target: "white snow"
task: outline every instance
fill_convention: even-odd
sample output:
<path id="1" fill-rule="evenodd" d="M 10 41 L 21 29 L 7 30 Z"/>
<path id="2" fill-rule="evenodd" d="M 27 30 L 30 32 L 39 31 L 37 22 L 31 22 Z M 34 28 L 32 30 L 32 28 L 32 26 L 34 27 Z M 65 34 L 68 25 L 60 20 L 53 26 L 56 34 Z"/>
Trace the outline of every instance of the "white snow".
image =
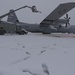
<path id="1" fill-rule="evenodd" d="M 75 35 L 73 34 L 46 34 L 48 35 L 38 34 L 30 33 L 26 35 L 9 35 L 11 34 L 1 35 L 0 38 L 0 75 L 48 75 L 48 74 L 44 72 L 42 65 L 43 63 L 47 66 L 49 73 L 49 75 L 74 75 L 75 73 Z"/>

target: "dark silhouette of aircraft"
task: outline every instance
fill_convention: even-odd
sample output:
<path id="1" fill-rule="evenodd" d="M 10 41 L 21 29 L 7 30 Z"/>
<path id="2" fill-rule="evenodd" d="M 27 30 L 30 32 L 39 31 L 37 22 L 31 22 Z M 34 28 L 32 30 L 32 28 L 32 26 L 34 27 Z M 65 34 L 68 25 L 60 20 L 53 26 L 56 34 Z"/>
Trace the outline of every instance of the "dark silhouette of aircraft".
<path id="1" fill-rule="evenodd" d="M 7 21 L 10 22 L 15 23 L 15 24 L 20 26 L 29 32 L 36 33 L 50 34 L 51 33 L 75 33 L 75 25 L 70 25 L 69 20 L 70 22 L 70 18 L 67 13 L 68 12 L 75 7 L 75 2 L 72 2 L 68 3 L 63 3 L 61 4 L 53 11 L 39 24 L 32 24 L 20 22 L 17 17 L 13 9 L 9 11 L 11 12 L 8 13 L 12 12 L 14 13 L 9 14 Z M 66 17 L 62 19 L 59 19 L 64 15 L 66 14 Z M 35 6 L 34 5 L 35 9 L 36 10 L 37 10 Z"/>

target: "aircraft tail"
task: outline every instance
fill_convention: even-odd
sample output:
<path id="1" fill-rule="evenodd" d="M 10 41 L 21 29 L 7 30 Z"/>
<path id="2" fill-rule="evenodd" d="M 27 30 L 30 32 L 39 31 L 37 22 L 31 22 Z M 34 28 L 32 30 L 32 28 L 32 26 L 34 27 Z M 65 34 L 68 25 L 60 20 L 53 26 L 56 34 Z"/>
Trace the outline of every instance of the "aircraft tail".
<path id="1" fill-rule="evenodd" d="M 8 12 L 13 12 L 13 13 L 9 14 L 7 20 L 9 22 L 13 22 L 14 23 L 19 22 L 19 21 L 15 13 L 15 12 L 12 11 L 15 11 L 13 9 Z"/>

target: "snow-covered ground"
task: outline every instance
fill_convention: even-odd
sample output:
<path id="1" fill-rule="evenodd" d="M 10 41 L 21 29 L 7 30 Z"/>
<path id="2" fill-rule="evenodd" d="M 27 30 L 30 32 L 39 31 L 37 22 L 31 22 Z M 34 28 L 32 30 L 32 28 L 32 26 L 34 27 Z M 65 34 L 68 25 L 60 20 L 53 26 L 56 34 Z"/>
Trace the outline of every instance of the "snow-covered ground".
<path id="1" fill-rule="evenodd" d="M 45 35 L 41 34 L 36 34 L 30 33 L 26 35 L 12 35 L 8 34 L 0 36 L 0 75 L 48 75 L 43 69 L 44 69 L 42 65 L 44 64 L 46 64 L 44 65 L 48 67 L 44 67 L 47 68 L 49 72 L 49 75 L 73 75 L 75 74 L 75 35 L 73 34 L 49 34 Z"/>

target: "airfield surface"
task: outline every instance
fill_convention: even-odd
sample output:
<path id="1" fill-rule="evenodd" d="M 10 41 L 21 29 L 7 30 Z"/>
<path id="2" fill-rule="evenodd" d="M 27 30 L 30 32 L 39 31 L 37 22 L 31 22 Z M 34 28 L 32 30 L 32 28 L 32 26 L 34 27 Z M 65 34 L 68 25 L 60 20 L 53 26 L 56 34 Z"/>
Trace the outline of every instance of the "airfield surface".
<path id="1" fill-rule="evenodd" d="M 34 75 L 32 74 L 39 75 L 46 75 L 48 74 L 44 73 L 42 66 L 43 63 L 47 65 L 48 69 L 50 74 L 48 75 L 75 75 L 75 34 L 56 34 L 58 33 L 50 34 L 45 34 L 47 35 L 32 33 L 30 33 L 26 35 L 18 35 L 14 34 L 12 35 L 8 34 L 2 35 L 0 37 L 0 75 Z M 26 71 L 28 72 L 25 72 Z"/>
<path id="2" fill-rule="evenodd" d="M 75 38 L 75 34 L 71 34 L 65 33 L 66 34 L 62 33 L 54 33 L 47 36 L 53 37 L 57 37 L 66 38 Z"/>

